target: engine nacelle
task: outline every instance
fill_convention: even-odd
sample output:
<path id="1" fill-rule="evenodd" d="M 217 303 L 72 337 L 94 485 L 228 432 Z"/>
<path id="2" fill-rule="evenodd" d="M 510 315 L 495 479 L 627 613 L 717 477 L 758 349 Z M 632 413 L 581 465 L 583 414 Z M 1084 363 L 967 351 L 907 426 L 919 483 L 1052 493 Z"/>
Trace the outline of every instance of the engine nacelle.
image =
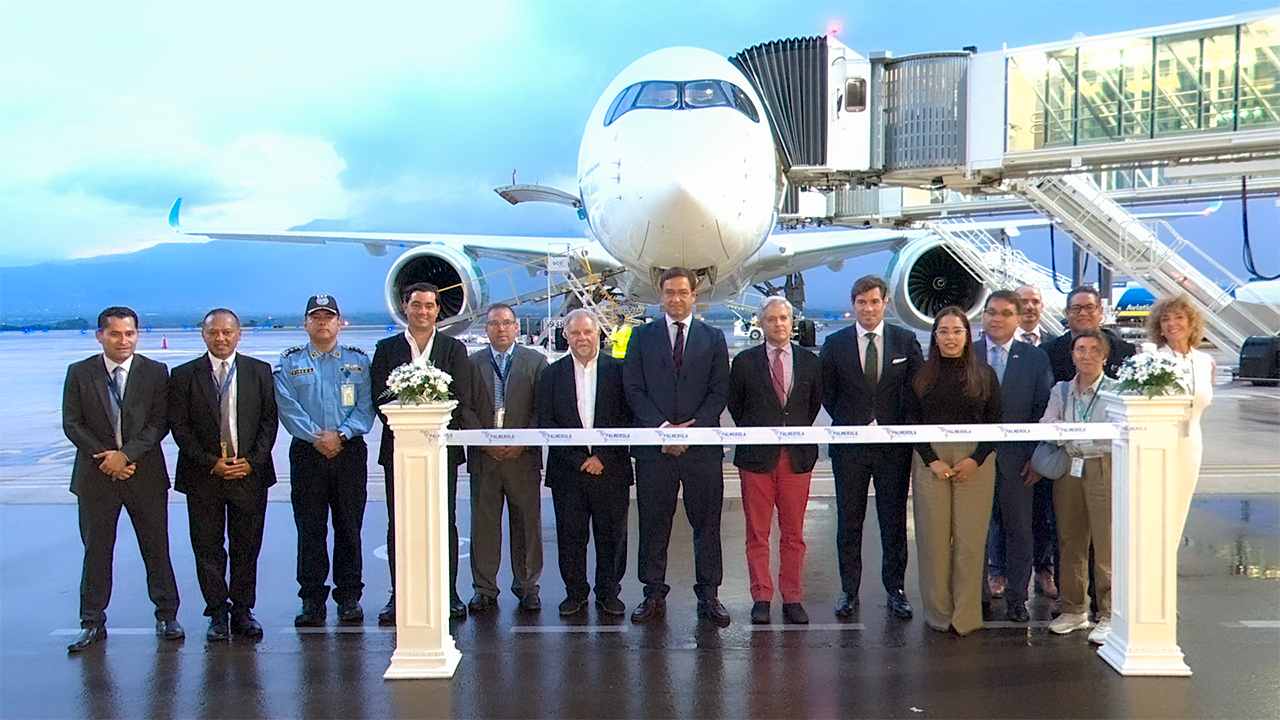
<path id="1" fill-rule="evenodd" d="M 460 314 L 473 315 L 484 310 L 489 302 L 487 284 L 482 278 L 483 273 L 475 259 L 459 250 L 443 244 L 422 246 L 404 253 L 394 264 L 388 274 L 386 282 L 386 296 L 390 313 L 399 325 L 408 326 L 400 300 L 402 290 L 409 285 L 419 282 L 431 283 L 441 289 L 438 299 L 440 307 L 438 322 Z M 465 331 L 471 323 L 461 322 L 444 329 L 450 334 L 457 334 Z"/>
<path id="2" fill-rule="evenodd" d="M 988 293 L 985 284 L 955 258 L 939 237 L 926 237 L 912 241 L 895 254 L 885 272 L 892 296 L 890 308 L 907 325 L 920 330 L 932 329 L 935 312 L 953 304 L 964 309 L 972 322 L 979 321 Z"/>

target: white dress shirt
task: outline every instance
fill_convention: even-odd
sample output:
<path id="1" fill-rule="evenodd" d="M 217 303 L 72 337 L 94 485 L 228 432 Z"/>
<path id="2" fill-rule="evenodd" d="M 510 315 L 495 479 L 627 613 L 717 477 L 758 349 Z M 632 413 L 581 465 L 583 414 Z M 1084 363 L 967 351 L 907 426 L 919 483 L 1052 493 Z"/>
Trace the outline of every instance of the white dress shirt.
<path id="1" fill-rule="evenodd" d="M 104 352 L 103 357 L 108 377 L 114 380 L 114 373 L 117 367 L 123 368 L 123 373 L 119 383 L 115 390 L 118 392 L 121 403 L 125 396 L 129 376 L 133 359 L 133 354 L 122 363 L 117 363 L 109 359 Z M 122 423 L 118 423 L 115 429 L 116 435 L 117 448 L 123 447 L 122 428 Z M 116 403 L 116 398 L 109 398 L 109 402 Z M 122 407 L 116 408 L 122 413 Z M 111 393 L 109 386 L 109 394 Z"/>
<path id="2" fill-rule="evenodd" d="M 1029 330 L 1019 327 L 1015 335 L 1016 339 L 1038 347 L 1042 344 L 1043 339 L 1042 334 L 1039 328 Z M 1026 337 L 1030 334 L 1030 338 Z"/>
<path id="3" fill-rule="evenodd" d="M 232 445 L 236 450 L 238 456 L 243 457 L 243 450 L 240 446 L 238 437 L 237 416 L 237 405 L 239 376 L 238 372 L 234 375 L 227 391 L 229 398 L 229 422 Z M 212 366 L 212 377 L 215 391 L 219 390 L 218 379 L 220 364 L 225 361 L 219 359 L 210 352 L 207 354 Z M 228 375 L 235 366 L 237 354 L 233 352 L 226 360 L 228 364 Z"/>
<path id="4" fill-rule="evenodd" d="M 438 332 L 434 328 L 424 348 L 419 351 L 417 342 L 407 328 L 404 333 L 409 345 L 411 353 L 411 362 L 420 365 L 426 365 L 430 360 L 430 355 Z"/>
<path id="5" fill-rule="evenodd" d="M 584 365 L 576 357 L 573 357 L 573 365 L 576 390 L 577 406 L 583 429 L 593 429 L 594 415 L 597 386 L 599 352 Z"/>
<path id="6" fill-rule="evenodd" d="M 865 361 L 867 350 L 867 345 L 869 341 L 867 334 L 873 331 L 876 335 L 874 341 L 876 346 L 878 363 L 877 372 L 877 377 L 882 377 L 885 358 L 884 331 L 884 324 L 882 320 L 876 327 L 871 330 L 866 330 L 859 324 L 857 325 L 859 354 L 860 361 L 865 370 Z"/>
<path id="7" fill-rule="evenodd" d="M 684 323 L 684 342 L 686 348 L 692 319 L 692 315 L 678 321 L 668 314 L 666 314 L 667 329 L 670 343 L 674 351 L 678 329 L 674 323 L 679 322 Z"/>

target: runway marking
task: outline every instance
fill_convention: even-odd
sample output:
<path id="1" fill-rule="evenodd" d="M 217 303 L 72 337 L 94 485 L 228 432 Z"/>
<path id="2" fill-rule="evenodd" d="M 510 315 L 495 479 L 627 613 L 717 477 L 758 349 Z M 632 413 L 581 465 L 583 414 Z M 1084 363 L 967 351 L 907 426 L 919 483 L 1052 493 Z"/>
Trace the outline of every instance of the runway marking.
<path id="1" fill-rule="evenodd" d="M 1051 621 L 1047 620 L 1037 620 L 1023 623 L 1008 621 L 987 621 L 983 623 L 983 629 L 1012 629 L 1035 628 L 1047 628 Z"/>
<path id="2" fill-rule="evenodd" d="M 547 634 L 590 633 L 623 633 L 628 632 L 628 625 L 604 625 L 602 626 L 513 626 L 511 629 L 513 633 L 522 634 Z"/>
<path id="3" fill-rule="evenodd" d="M 1280 621 L 1274 620 L 1243 620 L 1241 621 L 1229 621 L 1220 623 L 1224 626 L 1229 627 L 1240 627 L 1258 629 L 1273 629 L 1280 628 Z"/>
<path id="4" fill-rule="evenodd" d="M 862 622 L 849 623 L 779 624 L 749 624 L 744 626 L 748 632 L 811 631 L 863 631 L 867 628 Z"/>
<path id="5" fill-rule="evenodd" d="M 396 629 L 392 627 L 368 626 L 333 626 L 331 627 L 287 627 L 280 630 L 280 634 L 312 635 L 325 634 L 382 634 L 395 633 Z"/>

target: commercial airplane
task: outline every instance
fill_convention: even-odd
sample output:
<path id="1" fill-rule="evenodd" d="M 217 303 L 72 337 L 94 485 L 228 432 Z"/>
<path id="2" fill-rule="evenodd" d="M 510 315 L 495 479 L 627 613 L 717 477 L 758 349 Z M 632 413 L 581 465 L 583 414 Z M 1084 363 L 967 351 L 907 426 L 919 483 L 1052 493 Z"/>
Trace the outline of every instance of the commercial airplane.
<path id="1" fill-rule="evenodd" d="M 577 194 L 541 186 L 508 186 L 497 191 L 510 202 L 551 202 L 573 207 L 588 224 L 588 237 L 573 249 L 579 272 L 588 266 L 631 302 L 651 304 L 659 300 L 655 279 L 669 266 L 690 267 L 699 277 L 700 301 L 708 304 L 737 300 L 749 288 L 824 265 L 838 271 L 845 259 L 890 249 L 896 253 L 886 272 L 897 317 L 916 328 L 929 329 L 935 309 L 958 304 L 977 316 L 988 289 L 956 259 L 941 237 L 925 230 L 867 229 L 773 234 L 786 186 L 763 103 L 746 76 L 726 59 L 704 49 L 677 47 L 654 51 L 631 64 L 609 84 L 591 112 L 580 144 Z M 360 243 L 373 255 L 385 255 L 390 248 L 406 248 L 385 279 L 388 308 L 397 322 L 405 322 L 398 300 L 400 288 L 423 280 L 441 287 L 442 327 L 462 333 L 491 300 L 478 260 L 488 258 L 546 269 L 549 244 L 564 238 L 367 233 L 183 231 L 179 222 L 180 197 L 171 210 L 169 223 L 177 232 L 210 238 L 323 244 L 333 242 Z"/>

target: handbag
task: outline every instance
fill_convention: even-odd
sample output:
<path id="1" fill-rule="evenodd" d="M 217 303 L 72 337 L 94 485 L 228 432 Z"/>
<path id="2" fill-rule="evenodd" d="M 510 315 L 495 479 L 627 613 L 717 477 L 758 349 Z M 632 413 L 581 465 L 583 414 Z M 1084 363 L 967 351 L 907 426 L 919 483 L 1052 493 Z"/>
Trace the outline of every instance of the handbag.
<path id="1" fill-rule="evenodd" d="M 1057 480 L 1066 475 L 1069 469 L 1070 458 L 1064 446 L 1045 441 L 1041 441 L 1034 450 L 1031 460 L 1031 468 L 1044 477 Z M 1068 395 L 1068 387 L 1065 383 L 1062 387 L 1063 402 L 1064 408 Z"/>

